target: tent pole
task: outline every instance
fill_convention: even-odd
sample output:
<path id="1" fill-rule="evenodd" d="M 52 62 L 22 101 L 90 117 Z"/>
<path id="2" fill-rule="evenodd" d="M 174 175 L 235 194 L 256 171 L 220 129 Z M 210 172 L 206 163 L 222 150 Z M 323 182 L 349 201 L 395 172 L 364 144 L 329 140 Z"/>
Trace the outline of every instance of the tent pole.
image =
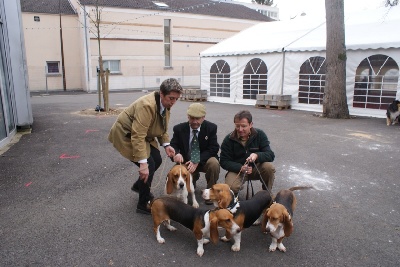
<path id="1" fill-rule="evenodd" d="M 285 62 L 285 50 L 286 49 L 282 48 L 283 61 L 282 62 L 282 73 L 281 88 L 281 95 L 283 95 L 284 83 L 284 78 Z"/>

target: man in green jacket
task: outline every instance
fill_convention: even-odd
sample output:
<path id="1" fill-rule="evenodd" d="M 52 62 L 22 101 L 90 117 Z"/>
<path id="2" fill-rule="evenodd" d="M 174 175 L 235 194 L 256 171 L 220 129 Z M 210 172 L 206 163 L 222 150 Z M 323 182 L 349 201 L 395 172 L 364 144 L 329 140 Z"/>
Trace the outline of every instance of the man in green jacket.
<path id="1" fill-rule="evenodd" d="M 123 156 L 135 164 L 139 167 L 139 178 L 132 187 L 132 190 L 139 193 L 139 200 L 137 206 L 136 212 L 146 214 L 150 214 L 149 202 L 152 200 L 153 196 L 150 191 L 153 175 L 162 163 L 162 159 L 159 149 L 159 144 L 163 146 L 167 155 L 172 158 L 175 154 L 175 150 L 170 145 L 170 141 L 168 133 L 168 126 L 170 115 L 170 108 L 175 104 L 183 90 L 181 86 L 176 79 L 171 78 L 162 82 L 159 92 L 153 92 L 141 97 L 135 101 L 120 114 L 111 129 L 109 134 L 108 139 L 119 152 Z"/>
<path id="2" fill-rule="evenodd" d="M 249 180 L 259 180 L 260 178 L 265 182 L 261 184 L 263 189 L 267 186 L 270 192 L 272 188 L 275 177 L 275 167 L 271 164 L 275 157 L 274 153 L 270 147 L 270 143 L 266 134 L 261 129 L 253 128 L 252 116 L 249 111 L 244 110 L 237 113 L 234 117 L 235 130 L 226 136 L 223 141 L 221 146 L 220 161 L 221 167 L 227 171 L 225 178 L 225 183 L 229 185 L 232 191 L 237 194 L 242 186 L 242 182 Z M 243 174 L 245 178 L 243 181 Z"/>

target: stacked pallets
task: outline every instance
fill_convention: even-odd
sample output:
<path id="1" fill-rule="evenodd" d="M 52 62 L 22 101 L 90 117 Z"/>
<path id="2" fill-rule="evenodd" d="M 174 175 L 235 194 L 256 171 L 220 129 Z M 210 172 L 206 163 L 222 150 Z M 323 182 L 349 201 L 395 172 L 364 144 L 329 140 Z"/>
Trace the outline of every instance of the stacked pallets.
<path id="1" fill-rule="evenodd" d="M 207 90 L 195 89 L 183 89 L 183 93 L 181 95 L 180 99 L 183 100 L 197 102 L 203 101 L 207 101 Z"/>
<path id="2" fill-rule="evenodd" d="M 256 100 L 256 105 L 254 105 L 258 108 L 277 109 L 289 109 L 290 107 L 291 99 L 291 95 L 276 95 L 258 94 Z"/>

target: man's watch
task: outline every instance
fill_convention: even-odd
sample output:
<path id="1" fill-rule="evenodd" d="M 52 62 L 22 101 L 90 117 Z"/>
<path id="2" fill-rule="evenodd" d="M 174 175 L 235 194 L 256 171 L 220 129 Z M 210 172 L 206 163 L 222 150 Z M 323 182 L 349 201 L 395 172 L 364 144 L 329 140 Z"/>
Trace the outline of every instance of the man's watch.
<path id="1" fill-rule="evenodd" d="M 168 144 L 163 147 L 166 148 L 170 146 L 170 144 Z"/>

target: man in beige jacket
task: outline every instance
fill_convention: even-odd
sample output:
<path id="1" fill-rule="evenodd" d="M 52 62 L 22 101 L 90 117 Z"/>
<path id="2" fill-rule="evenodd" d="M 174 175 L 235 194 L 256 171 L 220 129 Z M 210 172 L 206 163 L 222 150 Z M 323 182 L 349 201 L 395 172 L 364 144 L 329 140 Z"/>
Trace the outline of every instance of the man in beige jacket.
<path id="1" fill-rule="evenodd" d="M 169 144 L 170 140 L 167 132 L 170 115 L 170 108 L 175 104 L 183 90 L 176 79 L 171 78 L 162 82 L 159 92 L 153 92 L 141 97 L 135 101 L 120 114 L 111 129 L 109 134 L 108 139 L 120 153 L 123 156 L 131 161 L 139 167 L 139 178 L 133 185 L 132 190 L 139 193 L 139 200 L 137 206 L 136 212 L 146 214 L 150 214 L 149 204 L 153 197 L 150 191 L 153 175 L 162 163 L 162 159 L 159 149 L 159 143 L 163 146 L 167 155 L 172 158 L 175 154 L 175 150 Z"/>

